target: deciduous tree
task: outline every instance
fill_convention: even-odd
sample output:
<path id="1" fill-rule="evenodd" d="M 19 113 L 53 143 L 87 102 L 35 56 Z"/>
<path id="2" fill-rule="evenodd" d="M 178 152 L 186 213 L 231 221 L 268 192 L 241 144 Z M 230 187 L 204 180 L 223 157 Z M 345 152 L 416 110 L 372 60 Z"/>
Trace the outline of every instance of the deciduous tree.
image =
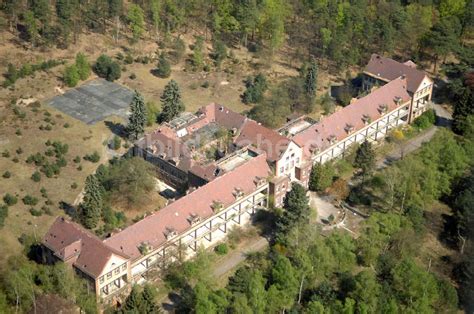
<path id="1" fill-rule="evenodd" d="M 145 29 L 144 28 L 144 13 L 141 7 L 137 4 L 130 4 L 128 14 L 127 16 L 129 24 L 133 37 L 133 41 L 138 41 L 142 35 Z"/>

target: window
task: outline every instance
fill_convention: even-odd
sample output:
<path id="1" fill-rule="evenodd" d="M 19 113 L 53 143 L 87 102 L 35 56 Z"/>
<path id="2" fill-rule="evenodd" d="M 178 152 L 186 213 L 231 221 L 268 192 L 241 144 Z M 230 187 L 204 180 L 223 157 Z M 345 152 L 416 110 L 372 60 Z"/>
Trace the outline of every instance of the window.
<path id="1" fill-rule="evenodd" d="M 126 263 L 122 265 L 122 271 L 125 271 L 127 268 L 127 264 Z"/>
<path id="2" fill-rule="evenodd" d="M 293 159 L 295 157 L 295 153 L 294 152 L 291 156 Z"/>
<path id="3" fill-rule="evenodd" d="M 107 275 L 107 279 L 110 279 L 112 276 L 112 272 L 108 272 L 110 273 L 107 273 L 106 277 Z"/>
<path id="4" fill-rule="evenodd" d="M 291 164 L 292 169 L 294 166 L 294 161 L 292 159 Z"/>
<path id="5" fill-rule="evenodd" d="M 286 163 L 285 170 L 287 171 L 289 169 L 289 165 L 287 164 Z"/>
<path id="6" fill-rule="evenodd" d="M 104 276 L 102 276 L 99 278 L 99 282 L 102 284 L 104 281 Z"/>
<path id="7" fill-rule="evenodd" d="M 289 156 L 287 156 L 286 159 L 287 162 L 289 160 Z"/>
<path id="8" fill-rule="evenodd" d="M 284 167 L 280 167 L 280 172 L 284 172 Z"/>
<path id="9" fill-rule="evenodd" d="M 114 270 L 114 274 L 117 275 L 118 275 L 120 271 L 120 267 L 118 267 Z"/>
<path id="10" fill-rule="evenodd" d="M 297 166 L 300 162 L 300 159 L 301 158 L 297 157 L 296 162 Z"/>

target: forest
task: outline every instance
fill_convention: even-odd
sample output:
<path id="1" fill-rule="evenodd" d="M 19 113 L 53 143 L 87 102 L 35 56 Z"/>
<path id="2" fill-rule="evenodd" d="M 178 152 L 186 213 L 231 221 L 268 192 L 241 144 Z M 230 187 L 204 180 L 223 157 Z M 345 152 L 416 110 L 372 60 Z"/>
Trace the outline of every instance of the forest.
<path id="1" fill-rule="evenodd" d="M 161 78 L 169 78 L 173 61 L 182 58 L 186 49 L 181 37 L 185 33 L 195 37 L 189 62 L 191 72 L 219 71 L 225 59 L 233 59 L 230 50 L 242 46 L 264 65 L 259 74 L 249 73 L 245 80 L 241 98 L 249 116 L 275 129 L 293 112 L 313 113 L 317 107 L 326 114 L 334 110 L 326 96 L 318 93 L 317 73 L 324 71 L 349 81 L 354 78 L 349 71 L 360 71 L 373 52 L 400 60 L 411 60 L 435 78 L 437 100 L 447 104 L 453 115 L 452 129 L 442 129 L 422 148 L 381 170 L 376 169 L 373 148 L 361 146 L 352 162 L 358 170 L 357 183 L 340 198 L 355 206 L 370 208 L 358 239 L 340 230 L 324 236 L 310 219 L 311 213 L 305 188 L 296 184 L 286 196 L 283 208 L 274 208 L 264 215 L 271 225 L 269 250 L 251 255 L 229 278 L 225 286 L 217 287 L 207 272 L 211 264 L 204 250 L 193 260 L 173 265 L 164 273 L 164 284 L 180 298 L 175 308 L 178 313 L 453 313 L 463 310 L 468 314 L 474 311 L 474 125 L 474 0 L 234 0 L 0 0 L 0 30 L 14 35 L 17 45 L 28 51 L 64 50 L 75 46 L 79 39 L 92 33 L 102 34 L 115 43 L 126 37 L 131 48 L 142 41 L 152 41 L 173 51 L 160 53 L 155 75 Z M 0 313 L 35 313 L 37 305 L 54 296 L 88 313 L 97 313 L 97 305 L 89 287 L 64 265 L 43 265 L 38 258 L 40 235 L 32 234 L 19 238 L 24 251 L 10 259 L 0 275 Z M 143 194 L 151 190 L 149 169 L 139 161 L 131 159 L 102 166 L 85 181 L 91 188 L 83 204 L 81 222 L 103 235 L 126 222 L 122 214 L 111 209 L 113 199 L 128 204 L 141 201 L 118 183 L 126 177 L 140 184 Z M 92 71 L 110 81 L 117 80 L 128 57 L 102 55 L 90 66 L 84 54 L 78 53 L 74 64 L 65 68 L 63 82 L 71 87 L 88 78 Z M 431 209 L 442 203 L 451 208 L 437 236 L 442 244 L 457 252 L 432 263 L 443 265 L 441 271 L 422 255 L 431 224 Z M 135 287 L 120 309 L 107 309 L 111 313 L 161 313 L 154 286 Z M 26 65 L 11 57 L 5 69 L 3 87 L 12 89 L 18 79 L 62 65 L 64 61 L 52 60 Z M 340 180 L 333 164 L 313 166 L 310 190 L 323 191 Z M 298 69 L 298 75 L 275 81 L 264 71 L 282 50 L 291 66 Z M 149 124 L 168 120 L 184 109 L 181 102 L 177 112 L 161 111 L 147 101 Z M 11 195 L 2 193 L 3 202 L 0 206 L 0 229 L 18 199 Z M 435 119 L 426 115 L 416 123 L 430 127 Z M 40 176 L 56 170 L 41 167 L 36 176 L 39 182 Z M 209 59 L 202 51 L 206 43 L 213 47 Z M 348 100 L 358 92 L 350 89 Z M 94 193 L 101 189 L 104 194 L 97 198 Z M 131 167 L 140 171 L 131 176 Z M 98 161 L 100 157 L 91 155 L 91 159 Z M 171 87 L 179 92 L 176 82 Z M 29 162 L 37 163 L 34 155 Z"/>

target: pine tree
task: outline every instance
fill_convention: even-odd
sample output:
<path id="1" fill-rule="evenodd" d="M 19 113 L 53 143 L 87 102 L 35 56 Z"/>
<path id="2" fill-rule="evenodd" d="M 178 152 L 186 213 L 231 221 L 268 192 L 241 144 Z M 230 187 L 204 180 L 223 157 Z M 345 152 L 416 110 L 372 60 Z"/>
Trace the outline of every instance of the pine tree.
<path id="1" fill-rule="evenodd" d="M 164 53 L 161 53 L 159 57 L 157 70 L 156 72 L 159 77 L 163 78 L 167 78 L 170 76 L 171 72 L 171 67 L 169 62 L 165 57 Z"/>
<path id="2" fill-rule="evenodd" d="M 120 312 L 123 313 L 141 313 L 141 311 L 143 303 L 143 297 L 141 293 L 140 294 L 139 289 L 137 285 L 133 286 L 131 291 L 129 295 L 126 299 L 124 304 Z"/>
<path id="3" fill-rule="evenodd" d="M 364 176 L 373 170 L 375 166 L 375 153 L 373 150 L 371 143 L 367 141 L 364 141 L 358 148 L 356 152 L 355 163 L 354 161 L 354 166 L 361 169 Z"/>
<path id="4" fill-rule="evenodd" d="M 129 137 L 133 140 L 137 140 L 144 132 L 145 125 L 147 120 L 147 115 L 145 103 L 142 95 L 136 90 L 134 97 L 130 106 L 131 113 L 129 118 L 129 122 L 127 126 L 127 130 Z"/>
<path id="5" fill-rule="evenodd" d="M 155 300 L 156 296 L 156 291 L 154 287 L 148 284 L 146 286 L 145 284 L 142 294 L 142 300 L 143 298 L 142 307 L 142 311 L 145 313 L 152 314 L 161 313 L 160 307 L 159 306 L 156 302 Z"/>
<path id="6" fill-rule="evenodd" d="M 463 135 L 466 129 L 467 129 L 467 125 L 466 121 L 468 116 L 474 114 L 474 99 L 473 94 L 469 87 L 464 87 L 463 93 L 459 96 L 454 106 L 453 119 L 453 130 L 457 133 Z"/>
<path id="7" fill-rule="evenodd" d="M 306 195 L 306 191 L 302 185 L 293 182 L 292 189 L 285 195 L 284 206 L 284 211 L 281 217 L 278 219 L 277 224 L 278 233 L 277 236 L 279 242 L 284 242 L 285 237 L 292 228 L 301 223 L 310 221 L 309 220 L 310 213 L 309 200 Z"/>
<path id="8" fill-rule="evenodd" d="M 312 61 L 309 68 L 305 78 L 304 87 L 306 93 L 308 97 L 309 97 L 313 100 L 316 95 L 316 91 L 317 85 L 316 87 L 317 79 L 317 73 L 318 71 L 316 62 L 313 59 Z"/>
<path id="9" fill-rule="evenodd" d="M 80 206 L 81 212 L 81 220 L 83 225 L 88 229 L 92 229 L 96 227 L 98 223 L 102 213 L 103 201 L 103 189 L 95 175 L 89 175 L 86 179 L 85 186 L 85 190 L 84 197 L 83 201 Z"/>
<path id="10" fill-rule="evenodd" d="M 91 68 L 89 63 L 86 57 L 83 53 L 78 53 L 76 56 L 76 60 L 75 62 L 79 76 L 81 80 L 85 80 L 90 76 L 91 72 Z"/>
<path id="11" fill-rule="evenodd" d="M 184 105 L 181 100 L 181 95 L 179 87 L 176 81 L 172 80 L 166 85 L 161 97 L 162 107 L 162 111 L 161 115 L 160 120 L 165 121 L 170 121 L 180 113 L 184 111 L 185 109 Z"/>

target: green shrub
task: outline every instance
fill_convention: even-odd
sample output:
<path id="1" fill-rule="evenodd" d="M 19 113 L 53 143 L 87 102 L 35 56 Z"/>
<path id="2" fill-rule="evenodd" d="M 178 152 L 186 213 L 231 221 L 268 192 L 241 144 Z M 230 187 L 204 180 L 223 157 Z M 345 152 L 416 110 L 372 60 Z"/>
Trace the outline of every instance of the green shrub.
<path id="1" fill-rule="evenodd" d="M 42 205 L 41 210 L 44 214 L 46 214 L 50 216 L 54 215 L 53 214 L 52 210 L 48 207 L 47 206 L 43 206 Z"/>
<path id="2" fill-rule="evenodd" d="M 131 73 L 129 77 L 131 80 L 135 80 L 137 76 L 136 75 L 135 73 Z"/>
<path id="3" fill-rule="evenodd" d="M 436 120 L 436 116 L 434 111 L 435 110 L 431 109 L 425 112 L 414 120 L 413 125 L 418 128 L 418 129 L 423 130 L 428 128 L 434 124 Z"/>
<path id="4" fill-rule="evenodd" d="M 130 55 L 132 54 L 127 54 L 124 59 L 124 63 L 127 64 L 132 64 L 133 62 L 134 61 L 132 56 Z"/>
<path id="5" fill-rule="evenodd" d="M 21 130 L 19 129 L 17 129 L 15 133 L 17 136 L 21 136 L 22 134 Z"/>
<path id="6" fill-rule="evenodd" d="M 220 255 L 224 255 L 228 253 L 228 247 L 226 243 L 220 243 L 222 244 L 218 244 L 215 248 L 215 250 L 216 254 Z"/>
<path id="7" fill-rule="evenodd" d="M 100 160 L 100 156 L 98 152 L 96 151 L 95 151 L 91 154 L 89 154 L 84 156 L 84 160 L 86 160 L 91 162 L 96 163 Z"/>
<path id="8" fill-rule="evenodd" d="M 56 175 L 59 175 L 60 173 L 60 167 L 56 164 L 51 164 L 47 163 L 43 165 L 40 170 L 47 176 L 45 177 L 51 178 Z"/>
<path id="9" fill-rule="evenodd" d="M 9 158 L 10 156 L 10 152 L 8 150 L 4 150 L 2 153 L 2 157 Z"/>
<path id="10" fill-rule="evenodd" d="M 78 171 L 82 171 L 83 169 L 82 165 L 79 165 L 77 168 Z"/>
<path id="11" fill-rule="evenodd" d="M 98 76 L 104 78 L 109 81 L 113 81 L 121 77 L 121 69 L 118 63 L 114 61 L 109 57 L 105 55 L 101 55 L 97 60 L 94 69 Z M 127 60 L 128 55 L 125 59 Z"/>
<path id="12" fill-rule="evenodd" d="M 112 143 L 112 149 L 116 150 L 120 149 L 121 145 L 121 141 L 120 137 L 116 136 L 114 136 Z"/>
<path id="13" fill-rule="evenodd" d="M 77 189 L 78 186 L 76 182 L 75 182 L 71 184 L 71 189 Z"/>
<path id="14" fill-rule="evenodd" d="M 26 113 L 18 108 L 19 107 L 15 106 L 13 108 L 14 115 L 15 114 L 18 118 L 23 119 L 26 117 Z"/>
<path id="15" fill-rule="evenodd" d="M 40 190 L 40 192 L 43 198 L 48 198 L 47 191 L 43 186 Z"/>
<path id="16" fill-rule="evenodd" d="M 29 164 L 33 163 L 37 166 L 41 166 L 45 163 L 46 159 L 42 154 L 38 152 L 38 153 L 30 155 L 26 160 L 27 163 Z"/>
<path id="17" fill-rule="evenodd" d="M 19 162 L 19 158 L 15 156 L 12 160 L 14 163 L 18 163 Z"/>
<path id="18" fill-rule="evenodd" d="M 4 195 L 3 199 L 4 203 L 8 206 L 12 206 L 16 204 L 18 200 L 15 196 L 8 193 Z"/>
<path id="19" fill-rule="evenodd" d="M 19 155 L 23 153 L 23 151 L 21 147 L 19 147 L 16 151 L 17 154 Z"/>
<path id="20" fill-rule="evenodd" d="M 0 228 L 4 226 L 5 219 L 7 218 L 8 214 L 8 206 L 6 205 L 1 205 L 0 208 Z"/>
<path id="21" fill-rule="evenodd" d="M 35 217 L 42 216 L 43 212 L 41 210 L 37 210 L 34 208 L 30 208 L 29 211 L 32 216 L 37 216 Z"/>
<path id="22" fill-rule="evenodd" d="M 35 182 L 39 182 L 41 180 L 41 176 L 40 172 L 36 171 L 32 174 L 31 179 Z"/>
<path id="23" fill-rule="evenodd" d="M 61 156 L 62 157 L 59 157 L 56 161 L 56 165 L 59 167 L 65 167 L 67 166 L 67 162 L 65 158 Z"/>
<path id="24" fill-rule="evenodd" d="M 29 195 L 25 195 L 27 196 L 23 197 L 22 202 L 26 205 L 30 205 L 34 206 L 38 203 L 38 199 L 35 197 Z"/>
<path id="25" fill-rule="evenodd" d="M 50 157 L 55 155 L 54 149 L 50 148 L 46 150 L 44 154 L 49 157 Z"/>
<path id="26" fill-rule="evenodd" d="M 201 86 L 201 87 L 206 88 L 210 87 L 209 86 L 209 81 L 205 81 Z"/>
<path id="27" fill-rule="evenodd" d="M 2 177 L 7 179 L 11 177 L 11 173 L 9 171 L 5 171 L 2 176 Z"/>
<path id="28" fill-rule="evenodd" d="M 80 156 L 76 156 L 73 160 L 74 163 L 80 163 L 81 159 Z"/>
<path id="29" fill-rule="evenodd" d="M 69 128 L 70 126 L 70 124 L 68 123 L 66 123 L 62 126 L 65 128 Z"/>
<path id="30" fill-rule="evenodd" d="M 68 150 L 68 144 L 62 144 L 61 142 L 57 141 L 56 141 L 52 143 L 52 145 L 54 148 L 56 155 L 56 157 L 59 157 L 63 155 L 67 154 Z"/>
<path id="31" fill-rule="evenodd" d="M 77 66 L 74 63 L 73 65 L 66 67 L 63 76 L 63 80 L 68 87 L 75 87 L 79 81 L 80 79 L 80 77 Z"/>

